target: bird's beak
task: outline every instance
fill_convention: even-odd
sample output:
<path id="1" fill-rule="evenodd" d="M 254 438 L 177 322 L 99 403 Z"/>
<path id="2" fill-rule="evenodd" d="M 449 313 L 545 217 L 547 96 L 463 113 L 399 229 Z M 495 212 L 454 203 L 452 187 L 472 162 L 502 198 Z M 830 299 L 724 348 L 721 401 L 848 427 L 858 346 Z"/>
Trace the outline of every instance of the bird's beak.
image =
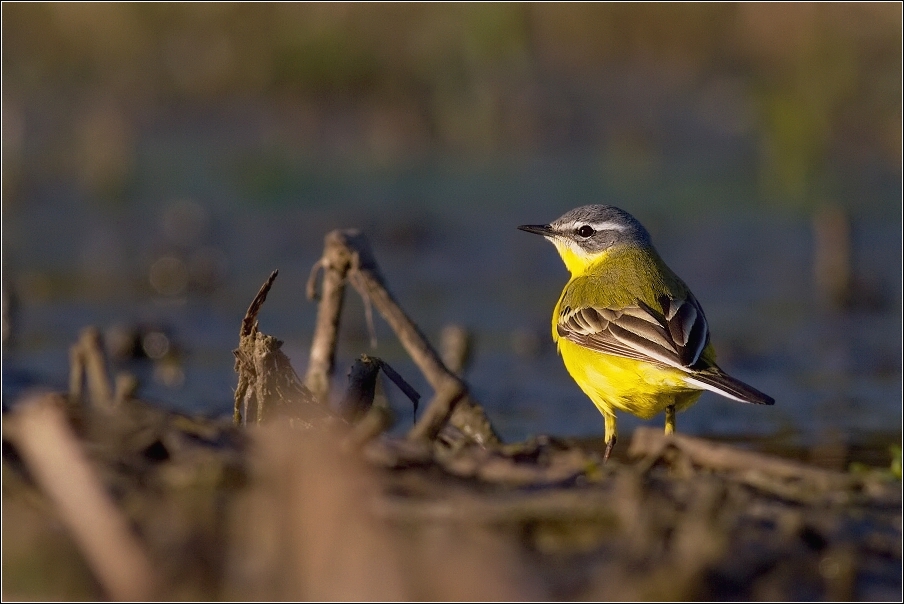
<path id="1" fill-rule="evenodd" d="M 527 232 L 541 235 L 545 237 L 551 237 L 555 235 L 555 233 L 550 225 L 522 225 L 517 227 L 519 229 Z"/>

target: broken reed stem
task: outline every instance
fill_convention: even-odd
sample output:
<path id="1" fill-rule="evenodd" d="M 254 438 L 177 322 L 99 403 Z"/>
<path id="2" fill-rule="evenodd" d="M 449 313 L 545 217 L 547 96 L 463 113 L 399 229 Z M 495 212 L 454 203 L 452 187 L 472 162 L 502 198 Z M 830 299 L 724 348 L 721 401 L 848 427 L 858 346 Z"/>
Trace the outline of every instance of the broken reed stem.
<path id="1" fill-rule="evenodd" d="M 277 415 L 282 417 L 291 425 L 307 428 L 318 422 L 327 421 L 335 416 L 332 412 L 317 401 L 313 395 L 302 383 L 285 354 L 281 350 L 282 342 L 274 337 L 261 333 L 258 328 L 257 316 L 278 273 L 274 271 L 262 287 L 251 304 L 242 323 L 238 348 L 233 351 L 235 358 L 235 369 L 238 374 L 238 384 L 234 399 L 233 424 L 247 426 L 249 421 L 259 424 Z"/>
<path id="2" fill-rule="evenodd" d="M 436 392 L 448 381 L 461 383 L 458 377 L 448 370 L 420 331 L 386 289 L 367 240 L 360 231 L 353 229 L 332 231 L 326 235 L 324 254 L 315 267 L 308 285 L 308 297 L 316 296 L 315 280 L 317 269 L 322 267 L 324 272 L 322 292 L 306 381 L 306 385 L 316 394 L 328 390 L 328 382 L 333 370 L 339 318 L 346 277 L 363 298 L 374 304 L 395 332 L 404 347 Z"/>
<path id="3" fill-rule="evenodd" d="M 339 407 L 340 413 L 345 419 L 351 422 L 356 422 L 371 408 L 374 401 L 377 377 L 381 366 L 381 360 L 363 354 L 353 365 L 349 372 L 348 389 Z"/>
<path id="4" fill-rule="evenodd" d="M 334 370 L 336 345 L 339 322 L 343 305 L 346 276 L 352 261 L 352 252 L 345 242 L 341 231 L 332 231 L 326 235 L 323 256 L 313 268 L 307 284 L 307 297 L 312 300 L 318 299 L 316 284 L 318 271 L 323 271 L 322 288 L 308 366 L 304 383 L 319 401 L 325 404 L 329 401 L 330 380 Z"/>
<path id="5" fill-rule="evenodd" d="M 24 401 L 13 414 L 13 440 L 36 481 L 56 506 L 63 522 L 71 532 L 87 562 L 107 594 L 113 601 L 145 601 L 152 597 L 155 582 L 151 564 L 138 539 L 132 534 L 127 520 L 108 495 L 61 411 L 64 402 L 60 396 L 50 394 Z"/>
<path id="6" fill-rule="evenodd" d="M 273 270 L 250 304 L 241 323 L 240 334 L 240 349 L 242 341 L 252 336 L 257 330 L 257 316 L 278 274 L 278 270 Z M 233 425 L 247 425 L 247 415 L 248 407 L 247 400 L 251 384 L 246 372 L 239 371 L 241 361 L 237 355 L 235 368 L 240 377 L 234 396 L 234 402 Z M 262 410 L 259 404 L 258 416 Z"/>
<path id="7" fill-rule="evenodd" d="M 240 337 L 250 335 L 257 329 L 257 316 L 278 274 L 278 270 L 273 270 L 254 298 L 248 308 L 241 324 Z"/>
<path id="8" fill-rule="evenodd" d="M 425 337 L 392 296 L 385 285 L 368 242 L 362 233 L 356 230 L 332 231 L 327 237 L 327 255 L 331 246 L 334 250 L 342 250 L 341 257 L 350 259 L 348 279 L 351 284 L 366 301 L 370 301 L 379 311 L 396 334 L 403 346 L 424 375 L 437 394 L 409 435 L 414 438 L 434 438 L 450 415 L 454 406 L 466 391 L 465 385 L 456 375 L 449 371 Z"/>
<path id="9" fill-rule="evenodd" d="M 482 444 L 496 444 L 499 440 L 479 406 L 468 400 L 466 384 L 448 369 L 416 325 L 403 310 L 387 289 L 367 240 L 359 230 L 349 229 L 332 231 L 326 235 L 324 255 L 314 268 L 308 284 L 308 295 L 312 297 L 316 295 L 316 276 L 318 268 L 324 267 L 323 295 L 318 312 L 317 324 L 306 381 L 307 386 L 317 393 L 316 387 L 328 397 L 329 382 L 333 369 L 337 333 L 345 277 L 364 299 L 375 306 L 396 334 L 403 346 L 437 394 L 434 400 L 445 401 L 449 406 L 449 411 L 426 413 L 412 431 L 419 435 L 435 434 L 434 422 L 440 417 L 448 419 L 460 401 L 468 412 L 461 415 L 460 427 L 465 434 Z"/>

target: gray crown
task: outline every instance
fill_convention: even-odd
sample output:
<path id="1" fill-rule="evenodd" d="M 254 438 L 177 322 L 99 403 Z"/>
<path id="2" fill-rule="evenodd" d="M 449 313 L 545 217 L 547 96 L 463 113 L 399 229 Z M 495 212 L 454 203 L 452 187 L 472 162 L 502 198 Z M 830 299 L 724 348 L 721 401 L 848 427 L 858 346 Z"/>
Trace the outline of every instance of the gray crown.
<path id="1" fill-rule="evenodd" d="M 629 213 L 614 206 L 600 205 L 586 205 L 571 210 L 555 220 L 549 226 L 555 235 L 572 240 L 589 253 L 597 253 L 619 244 L 652 245 L 649 234 L 642 224 Z M 591 228 L 591 232 L 586 227 Z"/>

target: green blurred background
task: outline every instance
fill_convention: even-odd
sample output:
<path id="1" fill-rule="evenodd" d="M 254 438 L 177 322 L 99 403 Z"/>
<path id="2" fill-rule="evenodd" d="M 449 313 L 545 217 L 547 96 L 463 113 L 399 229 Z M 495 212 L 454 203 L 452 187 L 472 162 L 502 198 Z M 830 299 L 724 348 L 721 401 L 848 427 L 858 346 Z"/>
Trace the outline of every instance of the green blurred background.
<path id="1" fill-rule="evenodd" d="M 607 202 L 625 208 L 647 225 L 667 262 L 690 284 L 706 310 L 723 367 L 778 399 L 775 409 L 754 409 L 709 396 L 679 419 L 679 429 L 704 434 L 759 436 L 844 447 L 901 439 L 901 6 L 895 4 L 3 4 L 3 165 L 4 400 L 36 381 L 66 383 L 66 350 L 82 326 L 93 322 L 106 329 L 118 366 L 140 374 L 143 394 L 171 406 L 212 413 L 229 412 L 233 382 L 231 353 L 244 309 L 271 269 L 282 271 L 262 316 L 262 329 L 279 336 L 302 373 L 315 309 L 303 297 L 303 283 L 330 228 L 357 226 L 368 231 L 391 288 L 432 339 L 449 322 L 463 323 L 475 333 L 476 353 L 468 378 L 505 436 L 599 434 L 602 419 L 568 378 L 549 341 L 548 316 L 567 275 L 551 247 L 514 229 L 517 224 L 547 222 L 576 205 Z M 427 392 L 385 326 L 378 325 L 378 350 L 370 350 L 361 304 L 349 302 L 339 366 L 348 366 L 361 351 L 381 355 Z M 392 405 L 404 403 L 387 387 Z"/>

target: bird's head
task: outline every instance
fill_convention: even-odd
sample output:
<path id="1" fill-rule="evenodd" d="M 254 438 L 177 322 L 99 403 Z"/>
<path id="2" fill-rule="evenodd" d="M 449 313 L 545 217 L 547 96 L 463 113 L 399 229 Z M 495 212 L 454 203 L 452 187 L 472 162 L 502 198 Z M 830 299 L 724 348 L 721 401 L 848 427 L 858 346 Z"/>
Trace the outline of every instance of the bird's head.
<path id="1" fill-rule="evenodd" d="M 555 245 L 567 268 L 574 275 L 582 274 L 589 266 L 603 259 L 611 250 L 623 246 L 650 246 L 650 238 L 648 232 L 632 215 L 614 206 L 598 205 L 587 205 L 573 209 L 547 225 L 523 225 L 518 228 L 527 232 L 540 234 Z"/>

